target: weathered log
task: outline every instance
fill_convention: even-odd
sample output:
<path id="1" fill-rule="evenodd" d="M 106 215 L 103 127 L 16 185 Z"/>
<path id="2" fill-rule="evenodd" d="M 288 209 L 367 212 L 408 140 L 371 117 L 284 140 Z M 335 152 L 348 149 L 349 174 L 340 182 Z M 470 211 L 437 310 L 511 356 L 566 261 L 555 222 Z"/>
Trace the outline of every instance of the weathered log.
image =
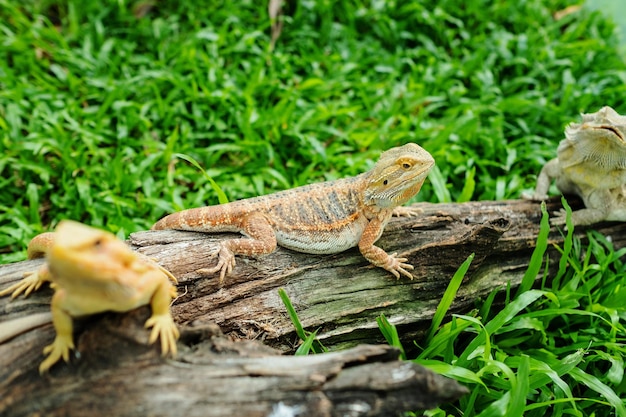
<path id="1" fill-rule="evenodd" d="M 144 307 L 124 315 L 107 315 L 84 326 L 76 346 L 82 357 L 54 367 L 49 375 L 40 376 L 37 370 L 41 349 L 54 334 L 50 326 L 38 334 L 30 332 L 24 344 L 30 348 L 18 350 L 16 345 L 0 344 L 0 353 L 4 363 L 8 354 L 11 358 L 0 370 L 0 415 L 5 416 L 183 416 L 387 416 L 410 410 L 433 408 L 442 402 L 454 400 L 468 391 L 454 381 L 438 376 L 416 364 L 398 361 L 398 352 L 391 347 L 367 345 L 335 353 L 306 356 L 284 356 L 256 341 L 230 341 L 223 337 L 216 325 L 184 326 L 181 341 L 184 347 L 176 360 L 161 360 L 157 351 L 146 347 L 146 333 L 141 324 L 149 315 L 149 309 Z"/>
<path id="2" fill-rule="evenodd" d="M 456 312 L 469 311 L 479 297 L 483 297 L 495 289 L 503 289 L 510 284 L 514 289 L 521 281 L 536 243 L 541 215 L 540 202 L 513 200 L 493 202 L 488 201 L 459 204 L 419 204 L 415 206 L 421 213 L 414 217 L 396 218 L 390 222 L 378 244 L 390 253 L 397 252 L 415 266 L 414 280 L 396 279 L 386 271 L 369 265 L 356 249 L 334 255 L 309 255 L 281 249 L 270 255 L 257 259 L 239 258 L 233 274 L 219 287 L 219 277 L 200 277 L 196 271 L 211 265 L 216 261 L 206 255 L 216 242 L 226 236 L 171 231 L 134 233 L 131 237 L 132 244 L 140 251 L 157 259 L 180 279 L 179 293 L 183 294 L 173 306 L 173 313 L 182 324 L 195 321 L 216 322 L 229 336 L 251 339 L 261 339 L 268 345 L 287 351 L 297 344 L 294 328 L 277 293 L 278 288 L 284 288 L 295 307 L 304 326 L 310 330 L 317 330 L 319 339 L 328 347 L 345 348 L 376 340 L 383 342 L 375 320 L 382 312 L 400 328 L 405 341 L 410 342 L 426 329 L 449 281 L 462 262 L 471 254 L 475 256 L 463 286 L 459 291 L 452 310 Z M 626 225 L 618 223 L 595 225 L 597 230 L 611 237 L 616 247 L 626 246 Z M 563 241 L 562 231 L 553 228 L 549 237 L 550 243 L 558 245 Z M 561 209 L 560 198 L 548 201 L 548 212 Z M 576 228 L 576 236 L 586 241 L 586 228 Z M 558 259 L 559 253 L 552 246 L 548 252 L 551 259 Z M 581 207 L 580 200 L 573 200 L 573 209 Z"/>
<path id="3" fill-rule="evenodd" d="M 317 330 L 320 340 L 334 351 L 382 339 L 375 320 L 382 312 L 399 327 L 404 342 L 410 342 L 427 328 L 441 296 L 457 267 L 473 252 L 476 256 L 451 310 L 461 312 L 472 309 L 476 300 L 496 289 L 519 285 L 535 245 L 541 214 L 538 202 L 516 201 L 453 204 L 417 204 L 418 216 L 393 219 L 378 244 L 389 252 L 398 252 L 415 266 L 414 280 L 396 279 L 383 269 L 372 267 L 355 249 L 334 255 L 309 255 L 281 249 L 260 259 L 238 258 L 237 266 L 220 287 L 218 276 L 201 276 L 195 271 L 213 264 L 206 254 L 224 236 L 172 231 L 142 232 L 131 235 L 131 246 L 157 260 L 179 278 L 179 296 L 171 309 L 183 332 L 181 355 L 177 360 L 159 361 L 156 348 L 145 348 L 147 333 L 141 326 L 148 314 L 147 307 L 125 315 L 109 315 L 85 320 L 85 326 L 77 326 L 79 360 L 54 366 L 50 377 L 40 378 L 35 371 L 42 358 L 41 349 L 53 339 L 53 329 L 45 324 L 52 290 L 44 289 L 26 299 L 0 299 L 0 364 L 0 411 L 11 409 L 18 415 L 33 414 L 38 406 L 48 415 L 63 414 L 81 415 L 80 408 L 106 410 L 107 414 L 136 415 L 141 408 L 148 415 L 234 415 L 268 415 L 273 407 L 304 407 L 308 415 L 338 415 L 343 408 L 361 405 L 371 413 L 355 412 L 350 415 L 384 415 L 410 409 L 425 408 L 447 398 L 455 398 L 463 391 L 446 387 L 451 396 L 440 398 L 431 393 L 441 382 L 432 383 L 425 392 L 433 403 L 406 400 L 403 389 L 397 390 L 380 366 L 405 366 L 388 358 L 396 354 L 383 347 L 361 347 L 341 353 L 304 358 L 267 356 L 252 359 L 242 354 L 225 359 L 211 354 L 215 349 L 215 337 L 208 348 L 202 330 L 214 322 L 232 339 L 257 339 L 282 352 L 291 351 L 298 341 L 276 289 L 284 287 L 307 330 Z M 4 288 L 38 266 L 41 261 L 28 261 L 0 267 L 0 288 Z M 626 246 L 626 224 L 598 224 L 594 228 L 611 237 L 616 248 Z M 231 385 L 234 381 L 263 381 L 259 389 Z M 25 334 L 25 324 L 13 320 L 35 315 L 38 319 Z M 561 244 L 563 235 L 554 228 L 550 235 L 550 243 Z M 415 397 L 416 381 L 404 385 L 411 398 Z M 559 210 L 560 202 L 556 198 L 548 202 L 548 211 Z M 432 376 L 424 377 L 420 368 L 411 367 L 411 372 L 433 382 Z M 576 228 L 576 236 L 586 239 L 585 228 Z M 551 259 L 558 259 L 558 250 L 549 249 Z M 126 336 L 106 336 L 114 330 Z M 267 362 L 268 366 L 264 372 L 256 367 Z M 233 343 L 226 350 L 233 350 L 242 344 Z M 140 340 L 143 344 L 130 343 L 131 338 Z M 26 404 L 37 397 L 36 406 Z M 108 320 L 124 321 L 113 326 Z M 338 387 L 339 395 L 327 387 Z M 209 382 L 198 382 L 205 375 Z M 363 379 L 364 371 L 371 379 Z"/>

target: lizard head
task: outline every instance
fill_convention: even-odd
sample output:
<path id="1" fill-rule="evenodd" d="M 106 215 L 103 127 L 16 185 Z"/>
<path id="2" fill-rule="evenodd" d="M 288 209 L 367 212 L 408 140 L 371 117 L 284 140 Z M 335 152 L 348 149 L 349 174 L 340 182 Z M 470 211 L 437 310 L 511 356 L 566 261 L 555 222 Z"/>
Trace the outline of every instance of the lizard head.
<path id="1" fill-rule="evenodd" d="M 425 179 L 435 162 L 432 156 L 425 150 L 416 144 L 410 143 L 402 146 L 390 149 L 382 153 L 377 163 L 367 174 L 368 184 L 364 194 L 366 205 L 374 205 L 380 208 L 391 208 L 399 206 L 405 203 L 412 197 L 418 193 Z"/>
<path id="2" fill-rule="evenodd" d="M 68 220 L 60 221 L 55 231 L 54 241 L 47 255 L 48 264 L 54 275 L 73 281 L 104 281 L 111 280 L 122 269 L 133 263 L 137 259 L 137 255 L 123 242 L 117 239 L 113 234 L 84 225 L 80 223 Z"/>
<path id="3" fill-rule="evenodd" d="M 612 107 L 605 106 L 596 113 L 582 114 L 582 123 L 573 123 L 567 126 L 565 133 L 566 139 L 561 147 L 559 145 L 559 159 L 565 163 L 569 160 L 574 161 L 583 160 L 587 163 L 606 169 L 626 168 L 626 116 L 619 115 Z"/>

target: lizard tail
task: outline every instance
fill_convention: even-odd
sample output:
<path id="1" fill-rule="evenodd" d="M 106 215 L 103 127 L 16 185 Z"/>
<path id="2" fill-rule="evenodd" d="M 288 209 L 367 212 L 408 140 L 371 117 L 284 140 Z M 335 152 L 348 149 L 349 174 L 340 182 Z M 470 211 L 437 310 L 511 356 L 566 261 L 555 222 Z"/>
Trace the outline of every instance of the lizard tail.
<path id="1" fill-rule="evenodd" d="M 181 212 L 179 212 L 168 215 L 161 219 L 151 227 L 151 230 L 168 230 L 180 228 L 180 221 L 183 216 L 181 216 Z"/>
<path id="2" fill-rule="evenodd" d="M 48 233 L 43 233 L 36 236 L 29 242 L 27 250 L 27 255 L 28 259 L 33 259 L 40 258 L 44 257 L 46 252 L 52 245 L 54 241 L 54 233 L 50 232 L 46 232 Z"/>
<path id="3" fill-rule="evenodd" d="M 190 209 L 171 214 L 161 219 L 152 226 L 151 230 L 177 230 L 207 232 L 212 232 L 239 231 L 240 229 L 237 224 L 236 217 L 233 219 L 230 205 L 222 205 L 220 206 L 210 206 Z"/>

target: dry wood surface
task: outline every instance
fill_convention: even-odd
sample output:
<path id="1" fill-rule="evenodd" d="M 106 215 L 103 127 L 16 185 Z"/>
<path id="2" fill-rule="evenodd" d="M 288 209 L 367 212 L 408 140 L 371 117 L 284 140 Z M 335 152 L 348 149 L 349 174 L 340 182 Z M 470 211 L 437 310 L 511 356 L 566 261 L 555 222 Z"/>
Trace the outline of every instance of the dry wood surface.
<path id="1" fill-rule="evenodd" d="M 515 200 L 494 202 L 487 201 L 458 204 L 417 204 L 415 216 L 392 219 L 378 244 L 389 252 L 397 252 L 415 266 L 414 280 L 396 279 L 384 270 L 370 266 L 356 248 L 336 255 L 311 255 L 282 249 L 258 259 L 237 258 L 237 266 L 220 287 L 218 276 L 202 276 L 195 271 L 214 264 L 207 254 L 217 241 L 228 236 L 172 231 L 148 231 L 131 234 L 130 246 L 158 261 L 179 278 L 179 296 L 171 310 L 183 333 L 178 346 L 182 353 L 175 359 L 161 360 L 156 347 L 146 347 L 148 332 L 141 326 L 150 313 L 147 306 L 127 314 L 105 314 L 76 321 L 77 352 L 70 364 L 58 363 L 49 375 L 40 378 L 36 370 L 43 357 L 41 349 L 52 341 L 54 333 L 49 321 L 49 303 L 52 290 L 46 288 L 24 299 L 0 298 L 0 415 L 10 409 L 10 415 L 151 415 L 385 415 L 432 406 L 458 397 L 465 391 L 455 383 L 432 374 L 415 365 L 397 361 L 397 352 L 387 347 L 361 345 L 383 340 L 374 320 L 383 312 L 397 327 L 407 346 L 427 328 L 443 292 L 456 269 L 472 252 L 476 255 L 451 310 L 464 313 L 475 307 L 476 300 L 495 290 L 519 284 L 534 248 L 541 215 L 539 202 Z M 278 356 L 293 351 L 299 342 L 276 290 L 285 289 L 307 330 L 317 330 L 320 341 L 336 353 L 304 357 Z M 4 288 L 39 266 L 41 259 L 0 266 L 0 288 Z M 626 246 L 626 224 L 604 223 L 593 227 L 611 238 L 616 248 Z M 549 242 L 562 244 L 562 233 L 553 227 Z M 550 213 L 561 208 L 559 199 L 547 201 Z M 558 250 L 548 249 L 553 266 L 558 260 Z M 587 228 L 576 228 L 576 234 L 585 241 Z M 393 374 L 407 376 L 395 381 Z"/>

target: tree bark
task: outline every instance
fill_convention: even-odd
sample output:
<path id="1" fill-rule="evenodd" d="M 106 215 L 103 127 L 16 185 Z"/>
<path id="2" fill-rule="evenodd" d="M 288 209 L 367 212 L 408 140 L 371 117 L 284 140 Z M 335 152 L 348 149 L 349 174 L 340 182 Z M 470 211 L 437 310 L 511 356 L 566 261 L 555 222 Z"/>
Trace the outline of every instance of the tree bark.
<path id="1" fill-rule="evenodd" d="M 390 415 L 405 411 L 432 407 L 463 394 L 463 388 L 449 380 L 438 378 L 417 365 L 397 361 L 397 352 L 389 347 L 361 345 L 383 341 L 375 320 L 383 312 L 397 327 L 406 346 L 425 331 L 453 273 L 472 252 L 476 254 L 451 310 L 463 313 L 473 308 L 477 300 L 495 290 L 518 286 L 525 272 L 536 241 L 541 215 L 539 202 L 518 200 L 494 202 L 487 201 L 458 204 L 417 204 L 418 216 L 393 219 L 377 244 L 388 252 L 398 252 L 415 266 L 414 280 L 396 279 L 388 272 L 369 265 L 356 248 L 336 255 L 309 255 L 281 249 L 260 259 L 237 258 L 237 266 L 220 287 L 218 276 L 201 276 L 195 271 L 214 265 L 207 255 L 218 240 L 233 236 L 170 231 L 148 231 L 131 234 L 131 247 L 153 258 L 179 278 L 179 296 L 171 310 L 182 331 L 178 359 L 161 361 L 156 348 L 146 348 L 147 333 L 142 326 L 150 311 L 147 306 L 127 314 L 107 314 L 78 321 L 76 336 L 80 358 L 54 366 L 50 375 L 42 378 L 36 372 L 43 347 L 51 342 L 54 333 L 49 321 L 50 288 L 24 298 L 0 300 L 0 365 L 0 414 L 9 409 L 12 415 L 30 415 L 37 412 L 47 415 L 314 415 Z M 277 292 L 278 288 L 285 288 L 306 330 L 316 330 L 320 341 L 336 353 L 304 357 L 277 356 L 278 352 L 292 352 L 299 341 Z M 22 272 L 35 270 L 42 260 L 0 266 L 0 289 L 22 278 Z M 593 227 L 611 238 L 616 248 L 626 247 L 626 224 L 606 223 Z M 549 242 L 558 246 L 563 240 L 561 232 L 553 227 Z M 559 199 L 548 200 L 549 212 L 560 209 Z M 585 241 L 587 228 L 576 228 L 575 235 Z M 558 250 L 549 247 L 550 260 L 558 260 Z M 213 322 L 230 338 L 220 336 Z M 279 414 L 283 406 L 293 414 Z M 573 209 L 580 207 L 580 201 L 574 201 Z M 230 341 L 249 338 L 255 341 Z M 399 373 L 407 378 L 394 379 Z"/>
<path id="2" fill-rule="evenodd" d="M 150 313 L 146 306 L 125 315 L 108 315 L 85 325 L 79 332 L 77 351 L 81 352 L 80 358 L 73 357 L 70 364 L 55 365 L 48 375 L 40 376 L 37 371 L 41 350 L 54 336 L 50 325 L 40 332 L 30 332 L 13 340 L 27 338 L 19 343 L 0 344 L 3 366 L 0 372 L 0 415 L 17 417 L 38 415 L 53 416 L 221 416 L 386 416 L 397 415 L 405 411 L 431 408 L 467 393 L 467 389 L 418 365 L 398 360 L 398 351 L 388 346 L 365 345 L 334 353 L 306 356 L 284 356 L 256 341 L 234 342 L 223 337 L 216 325 L 183 326 L 181 342 L 184 346 L 176 360 L 160 358 L 156 349 L 146 347 L 147 333 L 142 324 Z"/>

